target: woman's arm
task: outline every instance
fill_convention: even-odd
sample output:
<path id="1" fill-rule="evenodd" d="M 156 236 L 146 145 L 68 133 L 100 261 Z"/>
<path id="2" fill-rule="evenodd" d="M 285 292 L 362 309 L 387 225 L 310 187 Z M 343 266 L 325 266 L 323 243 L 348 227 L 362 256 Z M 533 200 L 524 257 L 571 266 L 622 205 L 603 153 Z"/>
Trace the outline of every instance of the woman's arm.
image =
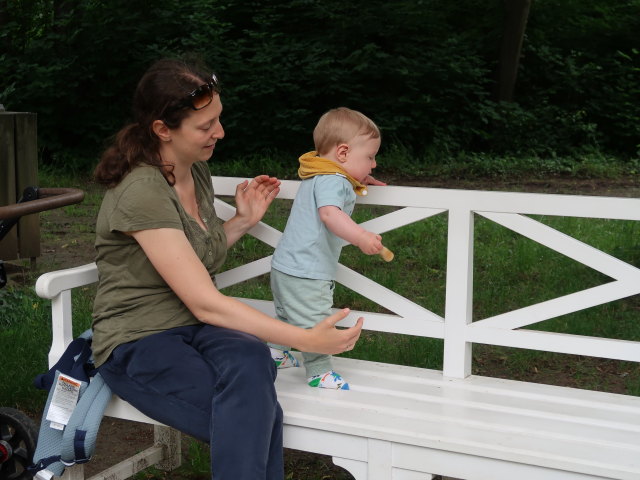
<path id="1" fill-rule="evenodd" d="M 334 325 L 348 314 L 349 310 L 345 309 L 329 317 L 308 331 L 270 317 L 254 309 L 239 301 L 221 294 L 214 285 L 207 271 L 195 253 L 183 232 L 176 229 L 162 228 L 129 233 L 140 245 L 158 272 L 180 299 L 200 321 L 214 325 L 238 330 L 252 334 L 265 341 L 292 346 L 300 350 L 320 353 L 335 354 L 351 349 L 360 336 L 363 319 L 358 319 L 356 325 L 347 329 L 337 329 Z"/>
<path id="2" fill-rule="evenodd" d="M 264 175 L 255 177 L 251 182 L 246 180 L 236 187 L 235 202 L 236 200 L 236 215 L 224 223 L 223 227 L 227 238 L 227 247 L 231 246 L 243 235 L 258 222 L 261 220 L 270 204 L 280 191 L 279 187 L 281 182 L 277 178 Z"/>
<path id="3" fill-rule="evenodd" d="M 323 206 L 318 209 L 319 215 L 321 220 L 333 234 L 341 238 L 358 247 L 365 254 L 371 255 L 379 253 L 382 249 L 381 236 L 368 231 L 360 226 L 348 215 L 339 208 L 335 206 Z"/>

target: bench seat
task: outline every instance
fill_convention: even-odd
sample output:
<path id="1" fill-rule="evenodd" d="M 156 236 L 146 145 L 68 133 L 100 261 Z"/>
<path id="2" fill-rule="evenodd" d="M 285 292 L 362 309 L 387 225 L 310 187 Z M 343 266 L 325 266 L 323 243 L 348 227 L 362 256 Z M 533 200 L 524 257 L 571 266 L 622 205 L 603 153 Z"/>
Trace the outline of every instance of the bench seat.
<path id="1" fill-rule="evenodd" d="M 463 379 L 447 379 L 440 371 L 338 357 L 334 357 L 334 367 L 349 380 L 351 391 L 339 391 L 309 388 L 306 384 L 303 368 L 279 369 L 276 384 L 279 399 L 284 411 L 285 447 L 331 456 L 336 464 L 345 468 L 358 480 L 429 480 L 432 473 L 468 480 L 588 480 L 609 479 L 640 480 L 640 397 L 472 375 Z M 110 416 L 160 425 L 115 396 L 105 414 Z"/>
<path id="2" fill-rule="evenodd" d="M 285 446 L 332 456 L 359 480 L 431 478 L 420 472 L 430 472 L 466 479 L 521 480 L 527 478 L 540 480 L 590 478 L 640 479 L 640 398 L 622 395 L 471 375 L 464 379 L 445 379 L 440 371 L 335 357 L 334 366 L 350 383 L 351 391 L 336 391 L 310 388 L 306 385 L 303 367 L 279 370 L 277 383 L 278 395 L 285 414 Z"/>

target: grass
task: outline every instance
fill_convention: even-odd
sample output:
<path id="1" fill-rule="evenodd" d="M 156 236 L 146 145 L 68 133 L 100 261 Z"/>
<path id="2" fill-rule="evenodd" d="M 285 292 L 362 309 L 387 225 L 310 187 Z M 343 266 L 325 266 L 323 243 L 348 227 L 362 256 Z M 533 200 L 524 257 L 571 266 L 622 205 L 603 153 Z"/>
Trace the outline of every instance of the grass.
<path id="1" fill-rule="evenodd" d="M 613 179 L 640 173 L 640 157 L 622 160 L 599 152 L 576 153 L 572 156 L 560 156 L 554 155 L 543 157 L 532 155 L 510 155 L 498 156 L 485 153 L 464 152 L 454 153 L 438 151 L 426 151 L 419 155 L 400 145 L 387 145 L 383 143 L 381 150 L 376 159 L 378 166 L 375 173 L 383 178 L 387 173 L 396 176 L 430 178 L 434 177 L 475 179 L 480 178 L 543 178 L 559 175 L 577 178 Z M 274 151 L 266 151 L 241 158 L 210 163 L 210 167 L 213 175 L 245 177 L 266 173 L 284 179 L 295 179 L 297 170 L 297 157 Z"/>

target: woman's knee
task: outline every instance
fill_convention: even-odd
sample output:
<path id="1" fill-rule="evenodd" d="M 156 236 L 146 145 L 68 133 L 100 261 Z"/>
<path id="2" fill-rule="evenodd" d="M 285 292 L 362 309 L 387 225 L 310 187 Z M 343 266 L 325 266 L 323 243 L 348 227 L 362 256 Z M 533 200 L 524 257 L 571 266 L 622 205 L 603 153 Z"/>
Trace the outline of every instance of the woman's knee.
<path id="1" fill-rule="evenodd" d="M 235 367 L 238 374 L 246 378 L 255 381 L 264 381 L 272 383 L 275 381 L 277 371 L 268 347 L 264 342 L 254 338 L 255 339 L 248 339 L 239 343 L 238 348 L 239 355 Z"/>
<path id="2" fill-rule="evenodd" d="M 274 383 L 276 375 L 276 370 L 267 345 L 256 337 L 239 331 L 217 327 L 209 327 L 204 329 L 194 347 L 202 354 L 221 377 L 231 376 L 237 380 L 245 379 L 258 382 L 264 381 Z"/>

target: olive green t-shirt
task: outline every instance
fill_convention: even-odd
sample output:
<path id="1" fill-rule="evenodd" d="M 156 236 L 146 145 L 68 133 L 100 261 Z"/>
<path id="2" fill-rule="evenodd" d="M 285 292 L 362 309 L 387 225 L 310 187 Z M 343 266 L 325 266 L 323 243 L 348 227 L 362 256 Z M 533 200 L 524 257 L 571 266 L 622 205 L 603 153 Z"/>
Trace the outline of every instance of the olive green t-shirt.
<path id="1" fill-rule="evenodd" d="M 104 364 L 114 347 L 170 328 L 199 323 L 157 272 L 135 239 L 124 232 L 164 228 L 172 228 L 182 230 L 212 278 L 226 258 L 226 235 L 213 207 L 213 189 L 207 164 L 199 162 L 192 167 L 200 215 L 209 231 L 205 231 L 183 208 L 176 193 L 156 167 L 139 166 L 129 173 L 120 184 L 106 192 L 97 218 L 95 247 L 97 252 L 96 261 L 99 275 L 98 288 L 93 310 L 93 338 L 92 347 L 96 365 Z"/>

